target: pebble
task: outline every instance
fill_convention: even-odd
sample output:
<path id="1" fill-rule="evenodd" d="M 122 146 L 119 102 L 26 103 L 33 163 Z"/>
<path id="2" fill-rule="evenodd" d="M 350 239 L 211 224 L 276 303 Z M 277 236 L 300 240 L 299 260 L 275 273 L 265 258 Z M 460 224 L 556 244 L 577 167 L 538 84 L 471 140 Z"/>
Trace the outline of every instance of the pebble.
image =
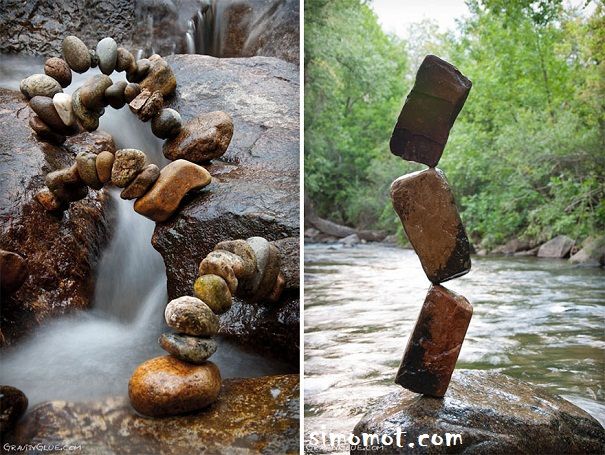
<path id="1" fill-rule="evenodd" d="M 129 103 L 132 101 L 140 94 L 141 90 L 139 84 L 133 83 L 128 83 L 128 84 L 124 90 L 124 96 L 127 103 Z"/>
<path id="2" fill-rule="evenodd" d="M 96 47 L 96 53 L 99 59 L 99 67 L 103 74 L 110 75 L 114 71 L 118 54 L 117 49 L 117 44 L 114 39 L 110 37 L 106 37 L 99 41 Z"/>
<path id="3" fill-rule="evenodd" d="M 166 141 L 163 147 L 163 153 L 166 158 L 173 160 L 182 158 L 197 163 L 204 163 L 221 156 L 225 153 L 230 143 L 233 133 L 233 123 L 231 118 L 227 113 L 218 111 L 205 114 L 201 114 L 183 125 L 179 134 L 175 137 Z"/>
<path id="4" fill-rule="evenodd" d="M 99 59 L 94 49 L 90 49 L 89 51 L 90 55 L 90 66 L 91 68 L 95 68 L 97 67 L 99 63 Z"/>
<path id="5" fill-rule="evenodd" d="M 163 99 L 162 94 L 158 91 L 151 93 L 147 90 L 142 90 L 140 94 L 132 101 L 129 104 L 131 111 L 137 115 L 141 121 L 145 122 L 150 120 L 155 116 L 156 116 L 163 106 Z"/>
<path id="6" fill-rule="evenodd" d="M 139 197 L 143 196 L 150 186 L 159 178 L 160 170 L 155 164 L 148 164 L 134 179 L 121 193 L 120 197 L 127 200 L 139 198 Z"/>
<path id="7" fill-rule="evenodd" d="M 152 133 L 157 137 L 161 139 L 166 139 L 178 135 L 182 126 L 182 122 L 180 114 L 176 110 L 169 108 L 164 108 L 157 115 L 153 117 L 151 124 Z"/>
<path id="8" fill-rule="evenodd" d="M 256 269 L 256 273 L 250 278 L 242 282 L 239 291 L 240 295 L 246 296 L 252 301 L 256 301 L 261 300 L 271 293 L 274 287 L 279 273 L 280 261 L 280 257 L 277 248 L 265 239 L 261 237 L 250 237 L 247 241 L 254 251 L 257 260 Z"/>
<path id="9" fill-rule="evenodd" d="M 117 57 L 115 70 L 118 72 L 126 71 L 129 72 L 136 70 L 136 62 L 134 56 L 126 49 L 122 47 L 117 47 Z"/>
<path id="10" fill-rule="evenodd" d="M 124 91 L 127 85 L 127 81 L 119 81 L 109 86 L 105 91 L 104 98 L 109 105 L 115 109 L 120 109 L 125 105 L 126 99 L 125 101 Z"/>
<path id="11" fill-rule="evenodd" d="M 60 58 L 56 57 L 52 57 L 47 59 L 45 63 L 44 70 L 45 74 L 53 78 L 64 88 L 70 85 L 72 80 L 72 73 L 70 68 L 66 61 Z"/>
<path id="12" fill-rule="evenodd" d="M 179 333 L 196 336 L 209 337 L 216 335 L 219 329 L 219 318 L 206 303 L 195 297 L 189 296 L 183 296 L 169 302 L 165 309 L 164 314 L 167 325 Z"/>
<path id="13" fill-rule="evenodd" d="M 218 347 L 216 341 L 208 338 L 202 338 L 170 333 L 166 333 L 161 335 L 158 341 L 160 345 L 163 349 L 177 358 L 186 362 L 197 364 L 202 364 L 215 353 Z"/>
<path id="14" fill-rule="evenodd" d="M 13 292 L 20 288 L 28 276 L 28 272 L 27 263 L 21 255 L 14 252 L 0 249 L 0 271 L 2 272 L 0 275 L 0 290 L 7 292 Z"/>
<path id="15" fill-rule="evenodd" d="M 67 202 L 72 202 L 80 200 L 84 198 L 88 195 L 88 188 L 81 179 L 77 169 L 76 162 L 71 167 L 48 173 L 45 179 L 45 182 L 47 186 L 60 201 Z"/>
<path id="16" fill-rule="evenodd" d="M 65 142 L 67 136 L 53 132 L 48 125 L 47 125 L 37 116 L 32 116 L 29 120 L 29 124 L 31 128 L 35 131 L 37 135 L 41 140 L 51 142 L 59 145 Z"/>
<path id="17" fill-rule="evenodd" d="M 72 126 L 75 124 L 76 120 L 73 110 L 72 100 L 72 96 L 66 93 L 56 93 L 52 99 L 53 104 L 58 115 L 63 123 L 67 126 Z"/>
<path id="18" fill-rule="evenodd" d="M 75 129 L 69 127 L 63 122 L 54 105 L 53 99 L 43 96 L 34 96 L 29 102 L 29 106 L 48 127 L 53 131 L 62 135 L 69 135 L 74 133 Z"/>
<path id="19" fill-rule="evenodd" d="M 126 77 L 128 82 L 133 82 L 137 83 L 142 81 L 147 75 L 149 71 L 150 67 L 150 63 L 148 59 L 141 59 L 135 62 L 135 66 L 128 72 Z"/>
<path id="20" fill-rule="evenodd" d="M 238 239 L 236 240 L 232 240 L 220 242 L 216 244 L 214 250 L 217 251 L 221 250 L 228 251 L 240 257 L 243 263 L 242 268 L 234 271 L 238 279 L 251 277 L 256 272 L 256 256 L 252 248 L 249 243 L 242 239 Z"/>
<path id="21" fill-rule="evenodd" d="M 50 212 L 57 211 L 63 208 L 61 201 L 47 188 L 44 188 L 37 193 L 36 193 L 35 197 L 38 202 L 42 205 L 44 209 Z"/>
<path id="22" fill-rule="evenodd" d="M 20 90 L 27 99 L 37 96 L 44 96 L 52 98 L 57 93 L 63 92 L 62 91 L 61 85 L 53 78 L 45 74 L 35 74 L 23 79 L 20 83 Z"/>
<path id="23" fill-rule="evenodd" d="M 89 51 L 86 45 L 78 38 L 74 36 L 67 36 L 63 41 L 62 46 L 62 50 L 65 61 L 68 63 L 71 69 L 79 73 L 84 73 L 90 68 L 91 60 Z"/>
<path id="24" fill-rule="evenodd" d="M 137 367 L 129 381 L 128 392 L 131 404 L 136 411 L 146 416 L 159 417 L 187 413 L 205 408 L 214 402 L 218 397 L 221 387 L 221 378 L 219 368 L 213 363 L 208 361 L 199 366 L 184 362 L 172 356 L 163 356 L 146 361 Z"/>
<path id="25" fill-rule="evenodd" d="M 111 179 L 112 168 L 114 160 L 114 154 L 108 151 L 102 151 L 97 155 L 96 162 L 96 169 L 98 177 L 101 183 L 108 183 Z"/>
<path id="26" fill-rule="evenodd" d="M 105 90 L 111 86 L 114 82 L 106 75 L 95 75 L 84 82 L 80 89 L 80 98 L 83 105 L 88 109 L 92 111 L 99 111 L 108 104 L 105 100 Z"/>
<path id="27" fill-rule="evenodd" d="M 215 314 L 222 314 L 229 310 L 232 304 L 232 296 L 226 281 L 220 276 L 212 274 L 207 274 L 197 278 L 194 283 L 193 292 L 195 296 L 207 304 Z"/>
<path id="28" fill-rule="evenodd" d="M 214 273 L 224 278 L 227 282 L 232 293 L 237 289 L 238 281 L 237 277 L 242 275 L 244 264 L 244 260 L 235 254 L 227 251 L 216 250 L 209 253 L 200 264 L 199 271 L 199 276 L 209 273 Z"/>
<path id="29" fill-rule="evenodd" d="M 28 400 L 25 394 L 20 390 L 14 387 L 6 385 L 0 385 L 0 434 L 3 434 L 13 428 L 17 422 L 24 414 L 28 406 Z M 9 444 L 4 444 L 5 448 Z"/>
<path id="30" fill-rule="evenodd" d="M 79 152 L 76 157 L 76 163 L 79 175 L 83 182 L 90 187 L 96 190 L 102 189 L 103 185 L 98 176 L 96 168 L 96 161 L 97 155 L 89 152 Z"/>
<path id="31" fill-rule="evenodd" d="M 111 180 L 114 185 L 121 188 L 125 188 L 147 164 L 147 157 L 142 151 L 135 149 L 121 149 L 116 152 L 112 170 Z"/>
<path id="32" fill-rule="evenodd" d="M 134 205 L 135 211 L 157 222 L 165 221 L 176 211 L 182 199 L 189 191 L 201 188 L 207 186 L 212 180 L 211 176 L 206 169 L 193 163 L 183 160 L 176 160 L 163 168 L 158 179 L 145 195 L 137 200 Z"/>
<path id="33" fill-rule="evenodd" d="M 147 89 L 152 92 L 160 91 L 164 97 L 168 97 L 174 93 L 177 85 L 175 76 L 171 68 L 165 59 L 156 54 L 147 59 L 150 63 L 149 71 L 142 81 L 140 82 L 142 89 Z"/>
<path id="34" fill-rule="evenodd" d="M 83 128 L 88 131 L 93 131 L 97 129 L 99 125 L 99 121 L 100 113 L 87 109 L 82 103 L 80 99 L 80 94 L 81 88 L 79 88 L 72 94 L 72 105 L 74 114 L 78 119 Z"/>
<path id="35" fill-rule="evenodd" d="M 267 296 L 266 299 L 272 303 L 278 302 L 282 294 L 285 289 L 286 284 L 286 280 L 283 274 L 280 272 L 277 276 L 273 288 Z"/>

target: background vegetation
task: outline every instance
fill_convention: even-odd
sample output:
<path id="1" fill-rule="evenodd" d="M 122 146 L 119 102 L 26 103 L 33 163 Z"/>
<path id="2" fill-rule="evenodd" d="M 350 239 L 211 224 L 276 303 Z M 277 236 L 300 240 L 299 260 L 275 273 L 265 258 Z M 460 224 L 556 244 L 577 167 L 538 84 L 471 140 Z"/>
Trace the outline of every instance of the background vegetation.
<path id="1" fill-rule="evenodd" d="M 474 82 L 471 93 L 451 133 L 439 166 L 444 170 L 454 190 L 467 229 L 475 244 L 489 249 L 514 237 L 542 241 L 562 233 L 579 240 L 605 231 L 605 51 L 605 13 L 601 2 L 591 16 L 563 6 L 560 0 L 468 0 L 471 16 L 459 23 L 456 31 L 441 33 L 435 24 L 426 21 L 413 27 L 407 41 L 384 33 L 368 3 L 361 0 L 306 0 L 305 13 L 305 190 L 320 215 L 334 221 L 363 228 L 376 228 L 402 232 L 387 193 L 392 179 L 421 167 L 391 155 L 387 145 L 396 119 L 419 65 L 426 53 L 433 53 L 453 63 Z"/>

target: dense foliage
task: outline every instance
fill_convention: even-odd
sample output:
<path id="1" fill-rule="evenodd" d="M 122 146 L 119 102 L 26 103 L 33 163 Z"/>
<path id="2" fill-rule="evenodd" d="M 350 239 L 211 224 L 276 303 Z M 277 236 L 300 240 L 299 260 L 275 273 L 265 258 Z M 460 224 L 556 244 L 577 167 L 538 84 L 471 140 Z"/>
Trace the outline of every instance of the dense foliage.
<path id="1" fill-rule="evenodd" d="M 339 222 L 366 228 L 380 228 L 395 232 L 399 225 L 390 204 L 388 189 L 391 181 L 403 173 L 422 168 L 390 155 L 388 141 L 398 113 L 423 56 L 431 52 L 453 63 L 474 82 L 471 93 L 452 131 L 440 165 L 454 188 L 464 221 L 474 243 L 489 248 L 516 236 L 541 241 L 561 233 L 579 239 L 605 231 L 605 116 L 605 15 L 601 4 L 591 13 L 564 8 L 560 0 L 468 0 L 470 15 L 460 22 L 456 30 L 442 34 L 434 24 L 424 22 L 414 27 L 406 41 L 383 33 L 368 3 L 358 0 L 307 0 L 305 6 L 305 189 L 320 215 Z"/>

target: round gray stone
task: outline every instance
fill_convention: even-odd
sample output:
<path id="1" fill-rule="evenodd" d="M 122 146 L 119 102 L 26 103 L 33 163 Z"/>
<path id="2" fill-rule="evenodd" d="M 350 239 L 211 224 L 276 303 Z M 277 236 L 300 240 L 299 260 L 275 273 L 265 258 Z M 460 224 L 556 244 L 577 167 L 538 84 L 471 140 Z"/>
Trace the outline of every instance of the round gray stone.
<path id="1" fill-rule="evenodd" d="M 190 363 L 199 364 L 203 363 L 215 353 L 218 347 L 215 340 L 208 338 L 201 338 L 192 336 L 169 333 L 165 333 L 160 336 L 158 341 L 161 347 L 166 351 L 179 359 Z"/>

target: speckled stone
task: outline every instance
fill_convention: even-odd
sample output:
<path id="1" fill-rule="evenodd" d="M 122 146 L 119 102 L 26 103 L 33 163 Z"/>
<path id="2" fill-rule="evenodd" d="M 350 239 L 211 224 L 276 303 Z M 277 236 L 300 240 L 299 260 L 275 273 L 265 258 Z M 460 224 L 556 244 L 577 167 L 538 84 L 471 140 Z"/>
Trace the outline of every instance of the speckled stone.
<path id="1" fill-rule="evenodd" d="M 62 122 L 67 126 L 72 126 L 76 123 L 76 118 L 73 109 L 72 100 L 72 96 L 66 93 L 56 93 L 52 99 L 53 104 Z"/>
<path id="2" fill-rule="evenodd" d="M 117 55 L 118 55 L 117 48 L 117 44 L 114 39 L 110 37 L 106 37 L 99 41 L 96 47 L 96 54 L 99 60 L 99 68 L 104 74 L 109 75 L 112 73 L 116 65 Z"/>
<path id="3" fill-rule="evenodd" d="M 143 196 L 155 181 L 159 178 L 160 170 L 155 164 L 148 164 L 120 194 L 121 198 L 126 200 L 135 199 Z"/>
<path id="4" fill-rule="evenodd" d="M 73 111 L 75 115 L 78 119 L 83 128 L 88 131 L 93 131 L 98 128 L 99 124 L 100 113 L 87 109 L 82 103 L 80 97 L 80 87 L 72 94 L 72 103 Z"/>
<path id="5" fill-rule="evenodd" d="M 126 102 L 129 103 L 135 99 L 141 92 L 141 88 L 140 88 L 139 84 L 133 83 L 128 83 L 124 91 L 124 94 Z"/>
<path id="6" fill-rule="evenodd" d="M 65 61 L 67 62 L 72 70 L 82 74 L 90 68 L 90 54 L 86 45 L 78 38 L 74 36 L 67 36 L 63 41 L 62 46 L 62 50 Z"/>
<path id="7" fill-rule="evenodd" d="M 211 274 L 207 274 L 197 278 L 194 283 L 193 292 L 195 296 L 207 304 L 215 314 L 223 314 L 231 308 L 232 302 L 232 296 L 226 281 L 220 276 Z"/>
<path id="8" fill-rule="evenodd" d="M 213 339 L 196 337 L 170 333 L 166 333 L 161 335 L 158 341 L 160 346 L 166 351 L 179 359 L 189 363 L 198 364 L 202 364 L 216 352 L 217 348 L 217 343 Z"/>
<path id="9" fill-rule="evenodd" d="M 242 239 L 223 241 L 216 244 L 214 250 L 217 251 L 222 250 L 230 252 L 240 257 L 242 261 L 242 267 L 234 271 L 238 279 L 243 279 L 252 277 L 256 270 L 256 256 L 252 248 L 249 243 Z"/>
<path id="10" fill-rule="evenodd" d="M 80 99 L 83 105 L 88 109 L 94 111 L 98 111 L 107 105 L 105 98 L 105 90 L 113 85 L 112 79 L 105 75 L 95 75 L 85 81 L 80 90 Z"/>
<path id="11" fill-rule="evenodd" d="M 62 120 L 54 106 L 53 99 L 43 96 L 34 96 L 29 102 L 30 107 L 39 117 L 39 118 L 55 132 L 62 135 L 69 135 L 74 133 L 75 129 L 66 125 Z"/>
<path id="12" fill-rule="evenodd" d="M 45 74 L 53 78 L 64 88 L 70 85 L 72 80 L 72 75 L 71 70 L 68 64 L 63 59 L 56 57 L 52 57 L 47 59 L 45 63 L 44 70 Z"/>
<path id="13" fill-rule="evenodd" d="M 109 105 L 115 109 L 120 109 L 125 105 L 126 99 L 125 101 L 124 91 L 127 85 L 127 81 L 119 81 L 106 88 L 104 96 L 105 100 Z"/>
<path id="14" fill-rule="evenodd" d="M 103 187 L 103 183 L 99 179 L 96 168 L 96 154 L 87 152 L 79 152 L 76 157 L 76 163 L 79 175 L 83 182 L 90 187 L 97 190 L 101 189 Z"/>
<path id="15" fill-rule="evenodd" d="M 126 187 L 147 164 L 147 157 L 142 151 L 135 149 L 122 149 L 115 152 L 115 159 L 113 164 L 111 181 L 116 186 L 122 188 Z"/>
<path id="16" fill-rule="evenodd" d="M 114 160 L 114 154 L 108 151 L 102 151 L 97 155 L 96 162 L 96 167 L 97 173 L 99 180 L 103 183 L 108 183 L 111 179 L 112 168 Z"/>
<path id="17" fill-rule="evenodd" d="M 60 200 L 47 188 L 43 188 L 43 189 L 36 193 L 35 197 L 38 202 L 42 205 L 44 209 L 50 212 L 62 210 L 62 204 Z"/>
<path id="18" fill-rule="evenodd" d="M 152 133 L 158 138 L 163 139 L 174 137 L 179 134 L 182 126 L 182 120 L 180 114 L 175 110 L 170 108 L 166 108 L 161 110 L 158 114 L 153 117 L 151 124 Z"/>
<path id="19" fill-rule="evenodd" d="M 164 312 L 166 324 L 179 333 L 196 336 L 209 337 L 217 335 L 219 327 L 219 321 L 218 317 L 207 304 L 195 297 L 189 296 L 183 296 L 169 302 Z"/>
<path id="20" fill-rule="evenodd" d="M 116 62 L 115 71 L 120 72 L 126 71 L 129 72 L 136 70 L 136 62 L 134 56 L 126 49 L 122 47 L 117 47 L 117 57 Z"/>
<path id="21" fill-rule="evenodd" d="M 232 253 L 217 251 L 211 251 L 201 262 L 199 268 L 199 276 L 211 274 L 220 276 L 227 284 L 231 294 L 235 294 L 238 287 L 238 280 L 235 273 L 234 268 L 235 263 L 233 259 L 239 257 Z M 227 254 L 231 254 L 231 256 L 227 256 Z"/>
<path id="22" fill-rule="evenodd" d="M 53 78 L 45 74 L 35 74 L 23 79 L 20 83 L 20 90 L 24 96 L 29 99 L 36 96 L 43 96 L 51 98 L 57 93 L 63 92 L 62 91 L 61 85 Z"/>

